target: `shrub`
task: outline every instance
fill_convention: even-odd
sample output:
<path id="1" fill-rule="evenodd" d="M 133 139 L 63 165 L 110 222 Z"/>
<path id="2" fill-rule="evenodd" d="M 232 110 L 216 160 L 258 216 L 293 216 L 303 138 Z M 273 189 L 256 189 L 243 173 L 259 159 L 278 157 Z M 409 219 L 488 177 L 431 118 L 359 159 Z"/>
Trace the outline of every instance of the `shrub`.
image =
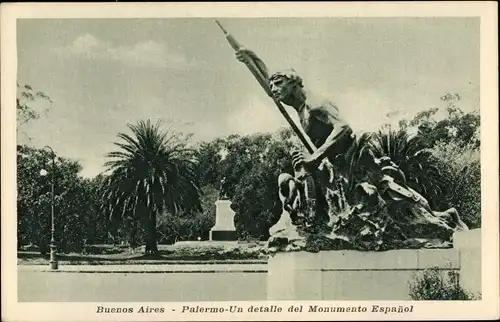
<path id="1" fill-rule="evenodd" d="M 238 260 L 259 259 L 263 259 L 267 258 L 264 247 L 256 244 L 250 245 L 242 245 L 238 244 L 232 245 L 191 245 L 179 245 L 173 246 L 173 252 L 169 254 L 169 259 L 198 260 Z"/>
<path id="2" fill-rule="evenodd" d="M 434 154 L 441 162 L 440 169 L 450 184 L 445 194 L 440 197 L 442 203 L 439 207 L 443 209 L 451 207 L 455 207 L 466 224 L 472 229 L 481 227 L 481 180 L 480 153 L 479 149 L 471 144 L 461 145 L 456 142 L 443 143 L 439 141 L 433 149 Z"/>
<path id="3" fill-rule="evenodd" d="M 414 276 L 413 280 L 409 282 L 410 294 L 410 298 L 413 300 L 475 300 L 480 298 L 480 295 L 476 295 L 469 291 L 462 288 L 459 282 L 459 273 L 455 271 L 448 272 L 448 278 L 444 278 L 443 275 L 438 268 L 425 269 L 421 274 Z"/>

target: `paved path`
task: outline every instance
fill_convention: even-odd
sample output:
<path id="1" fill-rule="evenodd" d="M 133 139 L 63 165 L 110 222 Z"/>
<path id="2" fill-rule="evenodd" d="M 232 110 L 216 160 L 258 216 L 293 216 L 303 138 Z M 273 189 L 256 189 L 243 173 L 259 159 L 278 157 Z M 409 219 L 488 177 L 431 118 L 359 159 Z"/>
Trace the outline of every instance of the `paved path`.
<path id="1" fill-rule="evenodd" d="M 92 269 L 92 272 L 78 272 L 83 266 L 64 266 L 58 272 L 44 271 L 48 267 L 18 266 L 18 301 L 23 302 L 164 302 L 175 301 L 179 302 L 188 301 L 258 301 L 266 299 L 266 282 L 267 274 L 254 265 L 246 272 L 241 271 L 243 265 L 228 265 L 236 268 L 230 268 L 224 265 L 219 265 L 220 272 L 211 272 L 208 267 L 202 273 L 200 266 L 193 266 L 192 271 L 187 272 L 186 265 L 181 265 L 184 272 L 176 272 L 174 265 L 161 265 L 155 269 L 154 265 L 145 265 L 141 267 L 136 267 L 134 272 L 121 270 L 131 267 L 115 267 L 114 271 L 109 271 L 110 267 L 98 266 L 94 267 L 85 266 L 85 269 Z M 106 269 L 113 274 L 105 274 Z M 215 265 L 208 265 L 213 269 Z M 103 270 L 98 273 L 97 268 Z M 156 271 L 158 274 L 149 274 Z"/>
<path id="2" fill-rule="evenodd" d="M 191 265 L 179 264 L 153 265 L 147 264 L 149 265 L 60 265 L 57 270 L 51 270 L 48 265 L 18 265 L 18 271 L 23 272 L 44 272 L 59 273 L 63 272 L 74 273 L 159 273 L 196 273 L 225 272 L 229 273 L 234 272 L 267 272 L 267 264 L 205 264 Z"/>

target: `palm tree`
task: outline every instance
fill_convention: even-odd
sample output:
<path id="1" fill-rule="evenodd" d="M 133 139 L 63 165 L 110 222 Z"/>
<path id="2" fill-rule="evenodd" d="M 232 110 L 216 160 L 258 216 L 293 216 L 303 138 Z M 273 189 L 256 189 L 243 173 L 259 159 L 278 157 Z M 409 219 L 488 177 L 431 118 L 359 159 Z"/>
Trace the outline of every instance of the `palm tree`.
<path id="1" fill-rule="evenodd" d="M 195 151 L 188 147 L 186 138 L 169 130 L 165 132 L 161 131 L 158 122 L 155 126 L 149 121 L 140 121 L 135 125 L 128 124 L 128 128 L 132 131 L 133 136 L 119 132 L 118 136 L 123 142 L 113 143 L 121 149 L 106 155 L 110 160 L 105 163 L 106 171 L 112 171 L 106 180 L 103 195 L 110 219 L 128 219 L 132 224 L 132 243 L 134 243 L 138 222 L 143 221 L 146 232 L 146 254 L 157 253 L 156 217 L 167 212 L 175 215 L 181 210 L 197 210 L 201 209 L 200 194 L 197 180 Z"/>
<path id="2" fill-rule="evenodd" d="M 401 170 L 405 173 L 408 185 L 423 195 L 434 205 L 433 201 L 443 194 L 448 184 L 446 180 L 447 176 L 440 172 L 437 159 L 433 155 L 432 151 L 425 145 L 418 135 L 414 136 L 410 135 L 407 131 L 402 129 L 396 130 L 389 129 L 388 131 L 380 131 L 373 136 L 372 146 L 372 150 L 377 157 L 388 156 L 395 163 L 399 166 Z"/>
<path id="3" fill-rule="evenodd" d="M 345 192 L 345 196 L 348 202 L 350 203 L 354 202 L 354 191 L 357 184 L 366 181 L 370 181 L 368 177 L 370 173 L 364 158 L 368 153 L 371 148 L 372 133 L 362 133 L 354 142 L 339 162 L 338 166 L 339 170 L 346 180 Z"/>

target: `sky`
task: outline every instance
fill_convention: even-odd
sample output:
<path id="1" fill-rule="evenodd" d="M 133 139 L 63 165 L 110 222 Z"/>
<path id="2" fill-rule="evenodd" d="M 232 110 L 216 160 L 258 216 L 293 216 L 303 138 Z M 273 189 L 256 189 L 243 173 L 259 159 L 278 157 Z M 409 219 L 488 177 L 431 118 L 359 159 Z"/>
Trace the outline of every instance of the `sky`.
<path id="1" fill-rule="evenodd" d="M 40 119 L 29 122 L 20 129 L 17 141 L 37 147 L 49 145 L 59 154 L 80 161 L 83 176 L 91 178 L 102 171 L 106 153 L 113 151 L 118 132 L 128 132 L 127 124 L 148 119 L 174 125 L 175 130 L 193 134 L 193 141 L 197 142 L 236 133 L 272 132 L 286 125 L 284 119 L 244 65 L 235 59 L 234 53 L 212 18 L 149 18 L 145 19 L 19 19 L 17 25 L 18 83 L 28 84 L 50 96 L 53 102 L 33 105 L 38 109 L 45 110 Z M 263 59 L 271 71 L 292 67 L 303 77 L 306 90 L 328 98 L 338 106 L 341 114 L 357 132 L 378 130 L 385 123 L 395 124 L 402 118 L 411 118 L 420 111 L 435 107 L 443 109 L 447 106 L 439 98 L 448 93 L 459 93 L 462 98 L 460 107 L 465 111 L 479 110 L 479 19 L 473 18 L 225 18 L 219 20 L 244 46 L 253 50 Z"/>

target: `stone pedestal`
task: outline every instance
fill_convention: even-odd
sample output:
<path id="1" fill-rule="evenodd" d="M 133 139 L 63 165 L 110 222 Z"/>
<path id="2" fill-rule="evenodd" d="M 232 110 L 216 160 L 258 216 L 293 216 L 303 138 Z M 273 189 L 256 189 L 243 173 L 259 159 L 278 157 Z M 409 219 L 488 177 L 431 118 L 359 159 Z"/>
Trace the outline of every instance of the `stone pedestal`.
<path id="1" fill-rule="evenodd" d="M 351 300 L 355 301 L 366 300 L 410 300 L 408 282 L 414 278 L 414 274 L 427 268 L 438 267 L 444 275 L 451 270 L 459 271 L 461 267 L 469 265 L 467 255 L 461 254 L 459 249 L 422 249 L 420 250 L 397 250 L 381 252 L 341 251 L 325 251 L 317 253 L 297 252 L 277 253 L 268 261 L 268 300 Z"/>
<path id="2" fill-rule="evenodd" d="M 481 229 L 473 229 L 473 230 L 457 232 L 453 235 L 453 247 L 460 250 L 461 257 L 464 258 L 461 260 L 460 277 L 460 284 L 466 289 L 475 293 L 482 293 L 482 282 L 481 273 L 482 269 L 481 262 Z"/>
<path id="3" fill-rule="evenodd" d="M 210 231 L 210 241 L 236 241 L 237 237 L 236 230 L 234 224 L 234 218 L 235 214 L 233 210 L 230 208 L 231 202 L 230 200 L 217 200 L 215 204 L 216 204 L 216 220 L 215 225 Z"/>

